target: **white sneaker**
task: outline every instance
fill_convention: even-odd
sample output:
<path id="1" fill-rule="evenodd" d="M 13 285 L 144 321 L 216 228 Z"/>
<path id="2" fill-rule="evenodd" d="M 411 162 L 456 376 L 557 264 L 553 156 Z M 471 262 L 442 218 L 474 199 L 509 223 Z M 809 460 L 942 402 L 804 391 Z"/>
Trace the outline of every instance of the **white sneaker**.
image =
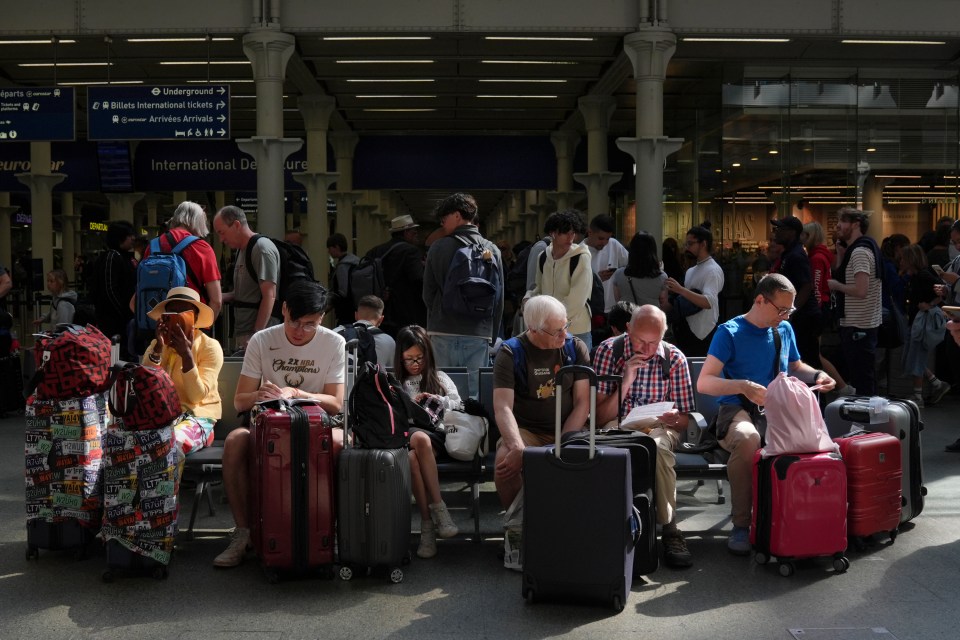
<path id="1" fill-rule="evenodd" d="M 436 528 L 431 520 L 421 520 L 421 531 L 420 542 L 417 551 L 417 556 L 424 559 L 428 559 L 434 557 L 437 553 L 436 532 Z"/>
<path id="2" fill-rule="evenodd" d="M 235 567 L 242 563 L 248 548 L 250 548 L 250 532 L 248 528 L 234 528 L 230 543 L 227 548 L 214 559 L 213 564 L 218 567 L 224 568 Z"/>
<path id="3" fill-rule="evenodd" d="M 913 393 L 909 399 L 913 401 L 917 406 L 917 407 L 922 409 L 925 405 L 924 400 L 921 393 Z"/>
<path id="4" fill-rule="evenodd" d="M 429 505 L 432 521 L 436 525 L 437 535 L 441 538 L 446 539 L 456 536 L 460 531 L 453 521 L 444 502 L 442 501 L 438 503 Z"/>
<path id="5" fill-rule="evenodd" d="M 930 405 L 936 405 L 951 389 L 951 385 L 943 380 L 937 379 L 931 385 L 930 393 L 927 398 L 927 403 Z"/>

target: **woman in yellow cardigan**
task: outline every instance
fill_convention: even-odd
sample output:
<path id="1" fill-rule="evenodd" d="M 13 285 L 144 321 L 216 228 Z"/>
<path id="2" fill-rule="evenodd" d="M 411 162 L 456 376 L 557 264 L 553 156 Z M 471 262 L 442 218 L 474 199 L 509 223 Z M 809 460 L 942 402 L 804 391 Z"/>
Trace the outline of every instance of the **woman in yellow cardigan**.
<path id="1" fill-rule="evenodd" d="M 214 436 L 214 424 L 221 418 L 222 410 L 217 379 L 224 360 L 221 344 L 198 330 L 210 327 L 215 319 L 211 307 L 201 302 L 196 291 L 187 287 L 174 287 L 168 293 L 166 299 L 155 306 L 147 315 L 158 323 L 156 337 L 148 347 L 141 364 L 164 369 L 170 376 L 178 393 L 184 417 L 175 425 L 176 440 L 185 456 L 212 443 Z"/>

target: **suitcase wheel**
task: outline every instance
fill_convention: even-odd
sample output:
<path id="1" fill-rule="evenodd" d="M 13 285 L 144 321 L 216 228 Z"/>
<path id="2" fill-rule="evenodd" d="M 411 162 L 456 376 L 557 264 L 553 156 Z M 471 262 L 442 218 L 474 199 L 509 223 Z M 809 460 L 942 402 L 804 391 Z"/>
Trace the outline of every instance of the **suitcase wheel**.
<path id="1" fill-rule="evenodd" d="M 351 567 L 345 565 L 340 568 L 339 572 L 339 576 L 342 580 L 347 581 L 351 580 L 353 576 L 353 571 Z"/>
<path id="2" fill-rule="evenodd" d="M 767 555 L 761 552 L 757 552 L 754 559 L 757 564 L 763 565 L 767 563 L 769 559 Z"/>
<path id="3" fill-rule="evenodd" d="M 849 560 L 845 557 L 840 557 L 833 559 L 833 567 L 836 573 L 845 573 L 849 568 L 850 564 Z"/>
<path id="4" fill-rule="evenodd" d="M 522 595 L 525 600 L 527 604 L 534 604 L 535 600 L 535 591 L 531 588 L 525 588 Z"/>
<path id="5" fill-rule="evenodd" d="M 396 567 L 391 570 L 389 577 L 392 583 L 397 584 L 403 581 L 403 571 L 398 567 Z"/>
<path id="6" fill-rule="evenodd" d="M 277 584 L 279 581 L 279 575 L 277 571 L 271 570 L 265 570 L 265 576 L 269 584 Z"/>
<path id="7" fill-rule="evenodd" d="M 614 610 L 618 612 L 622 612 L 624 608 L 624 604 L 622 600 L 619 595 L 615 595 L 612 602 Z"/>
<path id="8" fill-rule="evenodd" d="M 899 532 L 899 530 L 898 529 L 894 529 L 889 532 L 890 542 L 892 545 L 895 541 Z"/>
<path id="9" fill-rule="evenodd" d="M 789 577 L 793 575 L 795 571 L 795 566 L 789 562 L 781 563 L 780 562 L 778 570 L 781 576 L 785 577 Z M 834 564 L 836 568 L 836 560 Z"/>
<path id="10" fill-rule="evenodd" d="M 158 566 L 153 568 L 151 572 L 151 576 L 156 580 L 166 580 L 168 577 L 168 569 L 164 566 Z"/>
<path id="11" fill-rule="evenodd" d="M 26 552 L 26 560 L 32 560 L 30 559 L 39 560 L 39 548 L 34 545 L 28 545 Z"/>

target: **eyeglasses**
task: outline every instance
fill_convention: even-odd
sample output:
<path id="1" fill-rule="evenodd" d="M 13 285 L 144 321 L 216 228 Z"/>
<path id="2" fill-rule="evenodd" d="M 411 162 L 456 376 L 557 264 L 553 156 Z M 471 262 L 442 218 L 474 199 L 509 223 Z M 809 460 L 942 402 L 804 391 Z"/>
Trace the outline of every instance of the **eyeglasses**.
<path id="1" fill-rule="evenodd" d="M 309 334 L 316 333 L 319 325 L 316 323 L 304 323 L 297 321 L 285 320 L 285 322 L 291 329 L 295 330 L 299 330 Z"/>
<path id="2" fill-rule="evenodd" d="M 780 307 L 775 304 L 769 297 L 763 296 L 766 301 L 777 309 L 779 317 L 784 318 L 788 317 L 796 311 L 796 307 Z"/>
<path id="3" fill-rule="evenodd" d="M 563 327 L 555 332 L 551 332 L 541 328 L 537 330 L 542 333 L 551 337 L 556 338 L 565 333 L 570 329 L 571 323 L 568 321 Z"/>
<path id="4" fill-rule="evenodd" d="M 686 240 L 685 242 L 685 246 L 692 246 L 701 243 L 702 241 L 693 239 L 695 240 Z"/>
<path id="5" fill-rule="evenodd" d="M 424 356 L 420 356 L 412 357 L 404 357 L 403 360 L 404 364 L 411 365 L 418 365 L 422 364 L 424 360 Z"/>

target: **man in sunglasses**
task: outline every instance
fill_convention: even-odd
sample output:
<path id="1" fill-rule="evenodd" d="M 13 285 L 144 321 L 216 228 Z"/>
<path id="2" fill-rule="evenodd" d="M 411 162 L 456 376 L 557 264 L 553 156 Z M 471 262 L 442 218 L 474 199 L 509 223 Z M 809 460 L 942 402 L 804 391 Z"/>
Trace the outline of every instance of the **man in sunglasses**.
<path id="1" fill-rule="evenodd" d="M 793 329 L 787 320 L 795 310 L 796 290 L 787 278 L 780 274 L 770 274 L 759 280 L 753 304 L 749 311 L 718 326 L 697 382 L 697 388 L 701 393 L 718 396 L 719 410 L 716 422 L 716 435 L 721 447 L 730 453 L 727 466 L 731 492 L 733 530 L 728 539 L 728 550 L 737 555 L 749 554 L 751 547 L 749 539 L 752 499 L 752 465 L 755 452 L 760 448 L 761 438 L 758 428 L 764 425 L 760 408 L 764 406 L 767 387 L 780 371 L 784 371 L 804 382 L 819 385 L 823 391 L 832 390 L 836 383 L 830 376 L 801 361 Z"/>
<path id="2" fill-rule="evenodd" d="M 326 306 L 327 292 L 319 283 L 298 281 L 290 284 L 282 309 L 283 323 L 254 333 L 247 345 L 234 399 L 235 409 L 239 412 L 249 411 L 257 402 L 283 398 L 316 400 L 330 416 L 341 412 L 344 396 L 345 342 L 343 337 L 320 325 Z M 213 560 L 216 567 L 234 567 L 242 562 L 250 545 L 248 494 L 249 484 L 248 469 L 249 429 L 240 428 L 232 430 L 225 441 L 222 461 L 224 486 L 236 526 L 229 547 Z M 342 447 L 342 430 L 334 429 L 334 454 Z"/>

